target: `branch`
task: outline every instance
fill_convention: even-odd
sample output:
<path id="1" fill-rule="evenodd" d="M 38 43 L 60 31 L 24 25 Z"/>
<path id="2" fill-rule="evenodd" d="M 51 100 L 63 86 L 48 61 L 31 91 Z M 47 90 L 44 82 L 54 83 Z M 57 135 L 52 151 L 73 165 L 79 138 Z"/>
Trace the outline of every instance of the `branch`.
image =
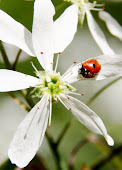
<path id="1" fill-rule="evenodd" d="M 92 100 L 94 100 L 105 90 L 110 86 L 122 78 L 122 77 L 117 77 L 117 78 L 113 80 L 105 86 L 98 91 L 87 103 L 86 105 L 88 105 L 94 101 Z"/>
<path id="2" fill-rule="evenodd" d="M 65 134 L 69 128 L 72 123 L 72 121 L 75 119 L 71 119 L 65 126 L 60 135 L 56 143 L 57 144 L 57 148 L 60 143 Z"/>
<path id="3" fill-rule="evenodd" d="M 20 48 L 16 56 L 14 63 L 12 67 L 12 70 L 15 70 L 16 68 L 17 63 L 20 55 L 22 51 Z"/>
<path id="4" fill-rule="evenodd" d="M 120 146 L 112 150 L 107 156 L 103 158 L 97 163 L 95 163 L 97 164 L 92 167 L 93 170 L 97 170 L 102 167 L 108 162 L 115 156 L 121 153 L 122 151 L 122 143 Z"/>
<path id="5" fill-rule="evenodd" d="M 62 170 L 60 163 L 61 161 L 60 160 L 60 156 L 58 152 L 57 145 L 58 144 L 54 142 L 52 138 L 52 137 L 49 136 L 47 132 L 46 134 L 45 134 L 51 149 L 55 157 L 57 168 L 58 170 Z"/>
<path id="6" fill-rule="evenodd" d="M 0 40 L 0 50 L 4 61 L 5 65 L 8 69 L 11 69 L 11 65 L 8 59 L 7 55 L 3 46 L 2 42 Z"/>
<path id="7" fill-rule="evenodd" d="M 95 142 L 100 142 L 99 138 L 95 135 L 93 134 L 89 134 L 86 138 L 80 141 L 74 148 L 71 153 L 69 160 L 69 169 L 72 170 L 74 169 L 74 166 L 77 153 L 84 145 L 90 142 L 97 143 Z"/>
<path id="8" fill-rule="evenodd" d="M 19 105 L 25 110 L 28 112 L 29 112 L 29 110 L 27 106 L 19 99 L 13 94 L 11 92 L 7 92 L 10 97 Z"/>

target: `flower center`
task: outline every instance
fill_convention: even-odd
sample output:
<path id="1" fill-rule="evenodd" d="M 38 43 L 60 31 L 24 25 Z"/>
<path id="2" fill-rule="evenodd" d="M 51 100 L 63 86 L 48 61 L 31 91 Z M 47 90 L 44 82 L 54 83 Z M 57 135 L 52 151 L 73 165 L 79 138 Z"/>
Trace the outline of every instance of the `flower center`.
<path id="1" fill-rule="evenodd" d="M 93 1 L 93 3 L 90 3 L 89 0 L 63 0 L 66 1 L 71 2 L 73 4 L 77 4 L 79 9 L 79 22 L 82 27 L 82 25 L 84 20 L 86 9 L 90 10 L 99 11 L 104 10 L 104 6 L 106 5 L 102 4 L 97 4 L 97 1 Z"/>
<path id="2" fill-rule="evenodd" d="M 50 73 L 42 71 L 38 71 L 36 74 L 40 79 L 40 84 L 36 87 L 35 87 L 31 93 L 32 98 L 33 97 L 37 97 L 40 98 L 45 94 L 46 94 L 52 97 L 52 101 L 56 101 L 58 100 L 58 96 L 62 93 L 67 94 L 73 91 L 75 91 L 75 88 L 70 85 L 69 85 L 62 80 L 60 73 L 56 73 L 54 72 Z"/>

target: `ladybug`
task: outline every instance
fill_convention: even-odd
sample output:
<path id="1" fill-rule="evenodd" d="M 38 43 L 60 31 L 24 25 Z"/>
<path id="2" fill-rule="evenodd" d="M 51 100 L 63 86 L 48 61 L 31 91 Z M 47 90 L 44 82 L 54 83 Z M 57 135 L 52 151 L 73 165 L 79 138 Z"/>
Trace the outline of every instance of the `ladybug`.
<path id="1" fill-rule="evenodd" d="M 83 63 L 82 62 L 82 66 L 79 70 L 79 74 L 80 74 L 85 78 L 92 78 L 96 76 L 99 72 L 101 70 L 101 66 L 98 61 L 94 59 L 89 59 L 91 60 L 88 60 Z"/>

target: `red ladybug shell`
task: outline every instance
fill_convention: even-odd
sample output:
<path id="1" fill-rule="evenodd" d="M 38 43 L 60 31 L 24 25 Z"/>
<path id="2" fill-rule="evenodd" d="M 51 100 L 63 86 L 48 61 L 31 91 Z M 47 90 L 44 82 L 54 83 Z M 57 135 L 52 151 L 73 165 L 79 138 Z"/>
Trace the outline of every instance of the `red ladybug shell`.
<path id="1" fill-rule="evenodd" d="M 101 66 L 98 62 L 98 61 L 94 59 L 91 59 L 86 61 L 82 64 L 84 68 L 90 71 L 90 73 L 98 73 L 100 71 L 101 67 Z"/>
<path id="2" fill-rule="evenodd" d="M 101 68 L 101 66 L 98 61 L 94 59 L 91 59 L 86 61 L 82 64 L 82 68 L 81 68 L 79 73 L 82 74 L 83 77 L 86 78 L 91 78 L 95 77 L 98 72 L 99 74 L 99 72 Z"/>

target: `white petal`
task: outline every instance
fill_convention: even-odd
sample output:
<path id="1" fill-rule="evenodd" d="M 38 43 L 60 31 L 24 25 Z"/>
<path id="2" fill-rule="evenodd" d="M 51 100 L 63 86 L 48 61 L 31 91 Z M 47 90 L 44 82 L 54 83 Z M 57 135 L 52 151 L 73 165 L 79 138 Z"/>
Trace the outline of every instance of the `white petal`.
<path id="1" fill-rule="evenodd" d="M 62 15 L 54 22 L 55 36 L 55 47 L 54 51 L 55 53 L 62 52 L 71 42 L 77 30 L 78 16 L 78 8 L 76 4 L 75 4 L 73 5 L 72 5 L 66 9 Z"/>
<path id="2" fill-rule="evenodd" d="M 34 17 L 33 22 L 32 37 L 33 45 L 37 56 L 39 56 L 42 51 L 45 54 L 49 54 L 53 53 L 54 45 L 54 32 L 53 25 L 54 27 L 53 20 L 53 15 L 55 14 L 55 10 L 53 5 L 51 1 L 52 0 L 36 0 L 34 4 Z"/>
<path id="3" fill-rule="evenodd" d="M 110 54 L 112 55 L 101 55 L 97 57 L 93 58 L 96 59 L 98 61 L 101 66 L 101 69 L 97 76 L 89 80 L 100 80 L 110 77 L 117 76 L 115 77 L 120 76 L 122 76 L 122 55 L 114 54 Z M 81 63 L 76 64 L 67 71 L 66 72 L 62 77 L 63 80 L 67 83 L 73 83 L 79 80 L 88 80 L 87 78 L 83 78 L 82 75 L 79 74 L 79 68 L 81 68 L 84 61 Z"/>
<path id="4" fill-rule="evenodd" d="M 15 133 L 14 139 L 10 145 L 9 152 L 8 150 L 8 155 L 12 163 L 17 165 L 18 167 L 22 168 L 28 165 L 28 163 L 32 160 L 41 144 L 47 127 L 49 112 L 49 101 L 47 100 L 47 96 L 43 96 L 41 100 L 36 105 L 28 114 L 23 121 L 22 121 L 17 130 Z"/>
<path id="5" fill-rule="evenodd" d="M 121 40 L 122 42 L 122 26 L 108 13 L 104 11 L 100 11 L 99 14 L 100 19 L 101 19 L 105 22 L 107 27 L 111 34 L 115 36 Z"/>
<path id="6" fill-rule="evenodd" d="M 101 65 L 101 69 L 96 78 L 96 80 L 101 80 L 109 77 L 116 76 L 122 76 L 122 55 L 119 55 L 116 54 L 112 55 L 102 55 L 95 58 L 100 64 Z"/>
<path id="7" fill-rule="evenodd" d="M 83 124 L 89 129 L 95 133 L 103 135 L 107 141 L 109 145 L 113 145 L 114 144 L 112 139 L 107 133 L 107 131 L 101 119 L 97 116 L 95 112 L 94 112 L 83 103 L 76 99 L 70 96 L 68 96 L 69 98 L 68 100 L 67 96 L 63 95 L 59 97 L 61 98 L 61 99 L 65 104 L 68 108 L 71 108 L 71 111 L 74 116 Z"/>
<path id="8" fill-rule="evenodd" d="M 27 53 L 32 56 L 35 56 L 35 53 L 33 49 L 32 40 L 32 35 L 30 31 L 23 26 L 23 25 L 16 21 L 10 16 L 6 13 L 4 11 L 0 10 L 0 40 L 1 40 L 7 43 L 14 45 L 18 47 Z"/>
<path id="9" fill-rule="evenodd" d="M 54 54 L 48 54 L 50 55 L 44 54 L 39 54 L 37 57 L 37 58 L 41 65 L 44 69 L 46 71 L 52 71 L 53 69 L 53 60 Z"/>
<path id="10" fill-rule="evenodd" d="M 66 71 L 62 77 L 63 80 L 68 83 L 73 83 L 79 80 L 81 75 L 79 75 L 79 68 L 81 68 L 82 64 L 83 63 L 77 63 L 79 64 L 74 64 L 74 66 L 70 68 Z"/>
<path id="11" fill-rule="evenodd" d="M 91 33 L 94 39 L 99 47 L 103 53 L 104 54 L 114 54 L 114 52 L 110 47 L 107 42 L 105 37 L 102 31 L 94 19 L 92 15 L 89 10 L 86 10 L 86 13 L 88 25 Z"/>
<path id="12" fill-rule="evenodd" d="M 2 69 L 0 69 L 0 92 L 14 91 L 28 88 L 32 86 L 32 87 L 38 84 L 39 84 L 39 79 L 35 77 L 31 76 L 25 74 L 10 70 Z"/>
<path id="13" fill-rule="evenodd" d="M 54 43 L 54 32 L 53 15 L 55 14 L 55 10 L 53 5 L 51 1 L 49 0 L 36 0 L 34 4 L 34 17 L 32 33 L 32 39 L 35 52 L 38 59 L 43 68 L 47 71 L 52 70 L 52 64 L 49 64 L 53 62 Z"/>

